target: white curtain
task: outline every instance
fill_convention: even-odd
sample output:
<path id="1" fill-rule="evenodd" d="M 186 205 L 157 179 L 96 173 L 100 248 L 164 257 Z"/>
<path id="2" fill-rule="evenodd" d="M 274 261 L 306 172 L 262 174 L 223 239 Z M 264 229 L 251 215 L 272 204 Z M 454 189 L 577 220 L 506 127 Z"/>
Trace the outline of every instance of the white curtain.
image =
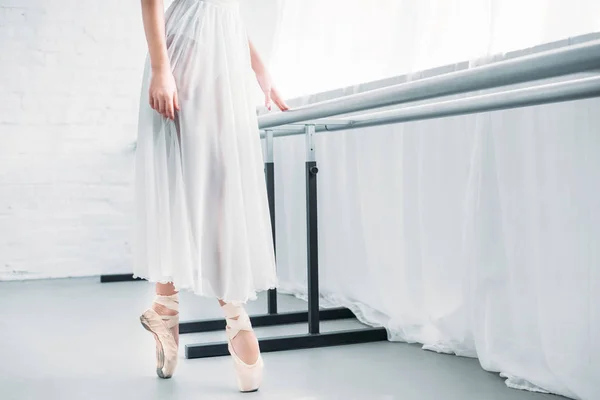
<path id="1" fill-rule="evenodd" d="M 484 369 L 501 373 L 510 387 L 555 393 L 578 399 L 600 399 L 600 346 L 595 338 L 600 337 L 600 162 L 600 100 L 595 99 L 507 111 L 318 135 L 317 158 L 319 165 L 319 252 L 322 296 L 325 304 L 350 306 L 364 322 L 388 328 L 390 340 L 423 343 L 425 349 L 478 358 Z M 305 96 L 292 103 L 298 105 L 329 98 L 336 94 L 307 95 L 319 91 L 517 49 L 598 30 L 600 9 L 594 2 L 582 1 L 570 6 L 560 1 L 384 1 L 288 1 L 283 2 L 282 21 L 272 66 L 279 86 L 287 93 Z M 306 244 L 304 182 L 304 137 L 289 137 L 276 140 L 277 259 L 283 289 L 301 297 L 306 295 Z M 355 85 L 337 93 L 349 94 L 361 90 Z"/>
<path id="2" fill-rule="evenodd" d="M 271 64 L 271 70 L 283 92 L 291 97 L 308 94 L 480 57 L 484 55 L 506 52 L 600 30 L 600 2 L 593 0 L 580 0 L 572 2 L 561 0 L 304 0 L 279 0 L 278 8 L 280 16 Z"/>

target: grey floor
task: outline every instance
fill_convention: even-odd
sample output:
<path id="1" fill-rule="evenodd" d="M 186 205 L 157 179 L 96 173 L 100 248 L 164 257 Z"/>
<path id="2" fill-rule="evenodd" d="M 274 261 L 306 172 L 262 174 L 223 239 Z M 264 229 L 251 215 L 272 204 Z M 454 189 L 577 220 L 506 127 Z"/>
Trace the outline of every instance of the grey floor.
<path id="1" fill-rule="evenodd" d="M 499 375 L 482 371 L 477 360 L 437 354 L 421 350 L 419 346 L 387 342 L 265 354 L 266 374 L 261 391 L 250 394 L 240 394 L 235 390 L 232 363 L 228 357 L 186 360 L 181 346 L 180 363 L 173 379 L 161 380 L 154 375 L 154 340 L 139 324 L 138 315 L 152 300 L 152 286 L 145 282 L 134 282 L 101 284 L 97 278 L 17 282 L 0 282 L 0 352 L 3 360 L 0 364 L 0 400 L 40 399 L 83 400 L 108 399 L 146 400 L 161 399 L 235 399 L 318 400 L 323 399 L 426 400 L 557 400 L 563 397 L 523 392 L 507 388 Z M 182 320 L 220 317 L 220 311 L 215 301 L 195 297 L 188 293 L 182 293 Z M 301 324 L 296 326 L 256 329 L 259 337 L 305 332 L 306 326 Z M 219 333 L 182 335 L 182 344 L 222 340 L 225 334 Z M 288 296 L 280 296 L 281 311 L 305 309 L 306 303 Z M 324 330 L 359 327 L 358 323 L 352 321 L 324 323 Z M 248 306 L 249 313 L 263 313 L 266 299 L 262 298 Z"/>

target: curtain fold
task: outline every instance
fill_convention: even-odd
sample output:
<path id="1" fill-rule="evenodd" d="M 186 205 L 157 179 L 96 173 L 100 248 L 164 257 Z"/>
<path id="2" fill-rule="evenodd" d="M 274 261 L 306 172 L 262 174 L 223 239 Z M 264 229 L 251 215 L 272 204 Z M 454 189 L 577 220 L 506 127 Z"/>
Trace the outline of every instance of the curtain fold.
<path id="1" fill-rule="evenodd" d="M 510 387 L 561 394 L 576 399 L 600 399 L 600 387 L 593 378 L 600 376 L 600 345 L 593 339 L 600 336 L 600 192 L 597 188 L 600 177 L 600 126 L 599 99 L 573 102 L 316 135 L 316 151 L 319 168 L 319 256 L 323 304 L 349 306 L 363 322 L 388 328 L 390 340 L 422 343 L 424 349 L 478 358 L 483 369 L 500 373 Z M 526 5 L 515 1 L 384 1 L 376 8 L 359 1 L 283 1 L 281 30 L 273 60 L 274 74 L 282 91 L 303 96 L 292 102 L 296 106 L 324 99 L 326 94 L 306 95 L 346 85 L 354 85 L 336 93 L 350 94 L 362 90 L 357 83 L 409 72 L 417 80 L 419 69 L 472 59 L 472 66 L 491 61 L 490 54 L 511 51 L 600 29 L 599 6 L 591 1 L 578 2 L 576 6 L 552 0 L 536 0 Z M 304 137 L 286 137 L 275 140 L 278 267 L 283 291 L 306 297 L 306 242 L 304 180 Z M 344 33 L 353 25 L 356 32 L 337 36 L 328 34 L 340 26 Z M 362 51 L 375 41 L 370 53 Z M 327 55 L 326 48 L 339 49 Z"/>

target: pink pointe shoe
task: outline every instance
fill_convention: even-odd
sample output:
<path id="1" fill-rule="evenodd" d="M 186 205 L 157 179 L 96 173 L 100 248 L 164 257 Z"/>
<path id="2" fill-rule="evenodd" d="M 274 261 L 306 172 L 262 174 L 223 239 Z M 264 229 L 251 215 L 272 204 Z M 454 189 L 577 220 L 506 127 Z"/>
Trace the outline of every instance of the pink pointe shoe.
<path id="1" fill-rule="evenodd" d="M 249 317 L 242 306 L 233 305 L 228 303 L 222 306 L 225 315 L 227 324 L 226 331 L 228 339 L 228 349 L 233 359 L 239 390 L 242 392 L 254 392 L 258 390 L 262 381 L 264 365 L 260 352 L 255 363 L 251 365 L 244 363 L 237 355 L 232 344 L 233 340 L 240 331 L 253 331 Z"/>
<path id="2" fill-rule="evenodd" d="M 156 341 L 156 351 L 157 363 L 156 372 L 159 377 L 165 379 L 171 378 L 177 365 L 178 355 L 178 346 L 171 330 L 179 324 L 179 312 L 175 315 L 160 315 L 154 309 L 150 308 L 143 313 L 140 317 L 141 323 L 146 330 L 152 333 Z M 157 295 L 153 302 L 177 312 L 179 303 L 178 294 L 167 296 Z"/>

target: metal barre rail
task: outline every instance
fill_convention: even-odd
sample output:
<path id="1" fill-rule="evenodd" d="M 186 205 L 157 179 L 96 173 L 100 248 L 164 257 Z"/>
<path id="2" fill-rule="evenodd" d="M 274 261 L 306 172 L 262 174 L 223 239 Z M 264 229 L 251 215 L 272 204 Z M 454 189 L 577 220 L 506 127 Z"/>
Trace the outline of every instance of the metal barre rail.
<path id="1" fill-rule="evenodd" d="M 258 118 L 260 128 L 265 129 L 292 123 L 334 116 L 358 111 L 362 111 L 421 100 L 474 91 L 588 71 L 600 67 L 600 40 L 526 56 L 465 70 L 400 84 L 313 104 L 284 112 L 263 115 Z"/>
<path id="2" fill-rule="evenodd" d="M 334 120 L 318 120 L 304 122 L 308 124 L 315 124 L 317 132 L 346 130 L 413 121 L 499 110 L 567 101 L 596 97 L 600 96 L 600 76 L 577 79 L 563 82 L 540 85 L 529 88 L 518 89 L 489 94 L 472 96 L 465 98 L 402 108 L 403 109 L 379 112 Z M 304 134 L 305 130 L 303 126 L 287 126 L 279 128 L 273 128 L 273 137 Z"/>

